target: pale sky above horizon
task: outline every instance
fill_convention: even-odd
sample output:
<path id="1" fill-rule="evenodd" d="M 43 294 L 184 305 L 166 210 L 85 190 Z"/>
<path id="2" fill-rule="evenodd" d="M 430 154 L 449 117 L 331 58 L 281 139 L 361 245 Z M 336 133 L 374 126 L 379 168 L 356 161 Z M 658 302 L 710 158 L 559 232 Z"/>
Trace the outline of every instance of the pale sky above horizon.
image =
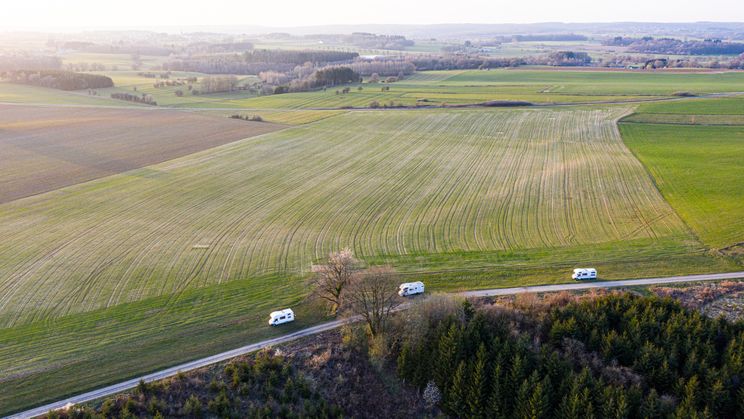
<path id="1" fill-rule="evenodd" d="M 645 22 L 744 21 L 744 6 L 740 0 L 630 0 L 614 1 L 592 0 L 395 0 L 377 0 L 368 2 L 333 0 L 286 0 L 274 1 L 228 0 L 191 1 L 154 0 L 4 0 L 0 13 L 0 30 L 44 30 L 82 28 L 126 28 L 164 26 L 225 25 L 256 25 L 282 27 L 343 24 L 516 23 L 553 22 L 603 22 L 636 21 Z"/>

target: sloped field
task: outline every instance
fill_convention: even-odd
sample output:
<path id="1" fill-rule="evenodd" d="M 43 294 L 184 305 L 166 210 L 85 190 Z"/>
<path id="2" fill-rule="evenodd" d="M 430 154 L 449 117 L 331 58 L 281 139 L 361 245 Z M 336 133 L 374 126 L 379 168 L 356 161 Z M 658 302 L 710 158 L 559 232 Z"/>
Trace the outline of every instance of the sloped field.
<path id="1" fill-rule="evenodd" d="M 44 107 L 0 105 L 0 203 L 49 191 L 66 186 L 161 162 L 223 144 L 283 128 L 279 125 L 232 120 L 222 117 L 212 117 L 185 112 L 157 110 Z"/>
<path id="2" fill-rule="evenodd" d="M 158 296 L 181 293 L 185 289 L 263 274 L 301 274 L 329 251 L 351 245 L 359 256 L 383 260 L 404 255 L 454 255 L 465 252 L 550 248 L 641 239 L 687 237 L 682 223 L 657 192 L 643 168 L 622 143 L 614 123 L 627 109 L 611 109 L 352 112 L 308 125 L 236 142 L 186 157 L 0 206 L 0 320 L 1 327 Z"/>

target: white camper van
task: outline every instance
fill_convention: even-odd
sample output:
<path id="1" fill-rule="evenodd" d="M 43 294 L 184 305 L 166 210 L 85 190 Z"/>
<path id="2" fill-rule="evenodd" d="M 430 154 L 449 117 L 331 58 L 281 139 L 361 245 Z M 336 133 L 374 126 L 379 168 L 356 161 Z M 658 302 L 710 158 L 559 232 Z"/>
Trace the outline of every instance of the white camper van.
<path id="1" fill-rule="evenodd" d="M 416 282 L 408 283 L 404 283 L 399 286 L 399 290 L 398 294 L 402 297 L 423 293 L 424 291 L 424 284 L 420 280 Z"/>
<path id="2" fill-rule="evenodd" d="M 270 317 L 269 324 L 273 326 L 289 322 L 296 320 L 295 319 L 294 313 L 292 309 L 283 309 L 285 310 L 275 311 L 270 313 Z"/>
<path id="3" fill-rule="evenodd" d="M 592 268 L 578 268 L 573 270 L 572 279 L 577 280 L 589 280 L 597 278 L 597 273 L 596 269 Z"/>

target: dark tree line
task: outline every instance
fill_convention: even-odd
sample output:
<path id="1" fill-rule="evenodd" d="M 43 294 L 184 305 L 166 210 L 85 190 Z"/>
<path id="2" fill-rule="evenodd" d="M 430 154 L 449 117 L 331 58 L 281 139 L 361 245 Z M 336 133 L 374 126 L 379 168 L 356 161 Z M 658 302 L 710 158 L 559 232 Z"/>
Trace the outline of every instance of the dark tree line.
<path id="1" fill-rule="evenodd" d="M 40 70 L 36 71 L 20 70 L 18 71 L 11 71 L 4 73 L 4 78 L 13 83 L 26 84 L 69 91 L 74 90 L 106 88 L 115 86 L 112 79 L 106 76 L 82 73 L 78 73 L 60 70 Z"/>
<path id="2" fill-rule="evenodd" d="M 527 57 L 501 58 L 482 57 L 477 55 L 449 54 L 441 55 L 421 55 L 409 58 L 408 61 L 414 65 L 417 71 L 442 70 L 473 69 L 490 69 L 514 67 L 529 65 L 572 66 L 583 66 L 588 65 L 592 62 L 592 58 L 585 52 L 560 51 L 544 56 Z"/>
<path id="3" fill-rule="evenodd" d="M 491 58 L 475 56 L 459 55 L 420 55 L 409 58 L 409 62 L 413 64 L 417 71 L 444 70 L 467 69 L 478 69 L 497 68 L 514 67 L 527 64 L 526 60 L 522 58 Z"/>
<path id="4" fill-rule="evenodd" d="M 370 49 L 403 50 L 408 47 L 415 45 L 415 42 L 399 35 L 385 35 L 362 32 L 355 32 L 351 34 L 318 34 L 306 35 L 305 38 L 314 40 L 323 41 L 324 43 L 347 44 L 354 45 L 358 47 Z"/>
<path id="5" fill-rule="evenodd" d="M 24 70 L 28 71 L 33 70 L 57 70 L 62 68 L 62 61 L 59 57 L 49 56 L 12 55 L 0 55 L 0 71 L 13 71 Z"/>
<path id="6" fill-rule="evenodd" d="M 617 37 L 604 41 L 604 45 L 619 46 L 623 46 L 627 47 L 629 51 L 641 53 L 658 54 L 687 55 L 736 55 L 744 53 L 744 43 L 738 42 L 728 42 L 717 39 L 693 40 L 684 41 L 672 38 L 658 38 L 648 37 L 638 38 Z"/>
<path id="7" fill-rule="evenodd" d="M 141 103 L 156 106 L 157 102 L 150 96 L 146 94 L 137 95 L 128 93 L 118 92 L 120 93 L 113 93 L 109 96 L 114 99 L 123 100 L 137 103 Z"/>
<path id="8" fill-rule="evenodd" d="M 119 43 L 105 44 L 97 44 L 92 42 L 80 41 L 69 41 L 59 45 L 64 49 L 68 49 L 93 53 L 116 54 L 132 54 L 156 56 L 167 56 L 177 51 L 170 47 L 154 45 L 146 43 L 118 44 Z"/>
<path id="9" fill-rule="evenodd" d="M 744 327 L 739 323 L 708 319 L 697 312 L 688 311 L 670 299 L 642 298 L 625 294 L 608 296 L 552 309 L 537 321 L 510 312 L 486 313 L 466 309 L 464 319 L 451 317 L 432 325 L 419 342 L 405 342 L 398 357 L 398 370 L 401 377 L 430 393 L 433 387 L 441 396 L 440 406 L 454 417 L 499 418 L 732 418 L 744 416 Z"/>
<path id="10" fill-rule="evenodd" d="M 560 51 L 549 54 L 547 61 L 547 64 L 553 66 L 583 66 L 591 64 L 592 58 L 585 52 Z"/>
<path id="11" fill-rule="evenodd" d="M 359 56 L 356 52 L 304 50 L 295 51 L 287 50 L 273 50 L 262 49 L 247 51 L 242 54 L 213 55 L 197 56 L 169 61 L 163 65 L 164 70 L 177 71 L 192 71 L 210 74 L 256 74 L 267 71 L 289 72 L 295 68 L 308 62 L 312 63 L 316 66 L 322 66 L 329 64 L 350 62 Z"/>
<path id="12" fill-rule="evenodd" d="M 339 66 L 337 67 L 331 67 L 318 70 L 314 72 L 312 77 L 316 87 L 322 86 L 325 87 L 329 87 L 343 84 L 359 82 L 361 76 L 350 68 L 345 66 Z"/>

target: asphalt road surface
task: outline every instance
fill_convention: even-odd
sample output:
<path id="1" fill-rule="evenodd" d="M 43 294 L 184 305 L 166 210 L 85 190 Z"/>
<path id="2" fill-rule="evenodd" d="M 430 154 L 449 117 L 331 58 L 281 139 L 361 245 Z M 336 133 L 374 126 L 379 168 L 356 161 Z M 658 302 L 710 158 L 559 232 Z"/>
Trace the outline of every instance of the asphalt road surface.
<path id="1" fill-rule="evenodd" d="M 274 338 L 248 345 L 225 352 L 179 365 L 163 370 L 61 400 L 9 416 L 7 418 L 29 418 L 41 415 L 53 410 L 62 408 L 69 404 L 79 404 L 119 393 L 135 387 L 142 380 L 149 382 L 166 378 L 175 375 L 179 372 L 184 372 L 202 367 L 272 346 L 337 328 L 346 323 L 357 321 L 356 317 L 324 323 Z M 578 290 L 598 288 L 610 288 L 667 284 L 685 282 L 697 282 L 744 278 L 744 272 L 733 272 L 731 273 L 709 274 L 612 281 L 589 281 L 563 284 L 495 289 L 462 292 L 458 294 L 465 297 L 482 297 L 511 295 L 530 292 L 539 293 Z M 406 303 L 401 309 L 408 308 Z"/>

